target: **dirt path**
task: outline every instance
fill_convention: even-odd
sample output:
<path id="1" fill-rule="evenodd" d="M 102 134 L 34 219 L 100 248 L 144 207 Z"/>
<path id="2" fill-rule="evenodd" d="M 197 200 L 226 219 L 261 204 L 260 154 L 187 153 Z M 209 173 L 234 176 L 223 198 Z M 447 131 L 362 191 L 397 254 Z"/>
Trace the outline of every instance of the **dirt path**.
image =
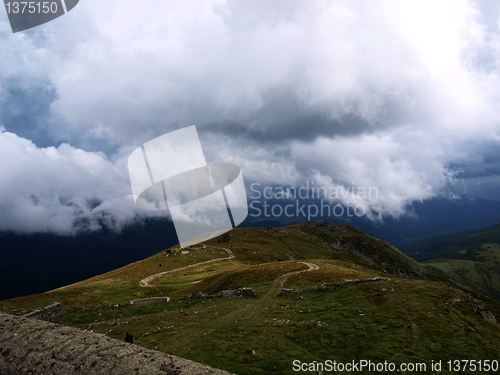
<path id="1" fill-rule="evenodd" d="M 315 270 L 319 269 L 319 266 L 313 263 L 302 261 L 301 261 L 297 263 L 301 263 L 307 265 L 309 268 L 305 270 L 295 271 L 290 272 L 280 276 L 274 280 L 273 284 L 270 290 L 263 298 L 269 298 L 279 294 L 279 293 L 283 287 L 287 279 L 291 276 L 295 274 L 312 271 Z"/>
<path id="2" fill-rule="evenodd" d="M 296 263 L 302 263 L 307 265 L 308 269 L 286 273 L 277 277 L 270 286 L 269 290 L 256 298 L 246 298 L 244 304 L 238 304 L 233 308 L 225 311 L 222 314 L 213 316 L 203 322 L 203 330 L 209 333 L 217 332 L 226 334 L 225 328 L 235 324 L 242 319 L 248 319 L 253 322 L 258 326 L 263 322 L 260 319 L 261 314 L 264 310 L 271 309 L 275 309 L 276 304 L 280 301 L 272 299 L 279 294 L 284 284 L 289 277 L 295 274 L 316 270 L 320 268 L 317 264 L 301 261 Z M 186 347 L 191 347 L 197 338 L 183 338 L 183 345 Z"/>
<path id="3" fill-rule="evenodd" d="M 154 280 L 163 276 L 167 274 L 190 268 L 209 263 L 217 261 L 228 260 L 233 259 L 234 255 L 230 249 L 211 246 L 211 248 L 222 249 L 226 251 L 230 256 L 223 258 L 217 258 L 202 262 L 171 270 L 152 275 L 145 278 L 140 281 L 139 284 L 142 287 L 147 287 L 152 288 L 158 286 L 149 284 Z M 200 281 L 196 281 L 191 283 L 196 283 Z"/>
<path id="4" fill-rule="evenodd" d="M 299 263 L 306 264 L 309 268 L 306 270 L 296 271 L 290 272 L 281 276 L 277 279 L 274 281 L 276 282 L 281 279 L 280 285 L 280 289 L 282 289 L 286 281 L 291 275 L 299 273 L 307 272 L 320 269 L 319 268 L 319 266 L 313 263 L 305 262 L 306 261 L 301 261 L 297 263 Z"/>
<path id="5" fill-rule="evenodd" d="M 201 262 L 171 270 L 161 272 L 147 277 L 141 280 L 138 284 L 142 287 L 154 288 L 158 286 L 149 284 L 154 280 L 163 276 L 167 274 L 191 268 L 217 261 L 228 260 L 233 259 L 234 255 L 230 249 L 212 246 L 212 248 L 225 250 L 228 254 L 228 257 L 222 258 L 217 258 L 202 262 Z M 319 266 L 313 263 L 302 261 L 298 262 L 307 265 L 309 268 L 305 270 L 295 271 L 290 272 L 280 276 L 275 279 L 272 286 L 270 290 L 264 297 L 271 297 L 279 293 L 283 287 L 287 279 L 291 276 L 298 273 L 307 272 L 319 269 Z M 190 284 L 195 284 L 201 282 L 201 280 L 188 283 Z"/>

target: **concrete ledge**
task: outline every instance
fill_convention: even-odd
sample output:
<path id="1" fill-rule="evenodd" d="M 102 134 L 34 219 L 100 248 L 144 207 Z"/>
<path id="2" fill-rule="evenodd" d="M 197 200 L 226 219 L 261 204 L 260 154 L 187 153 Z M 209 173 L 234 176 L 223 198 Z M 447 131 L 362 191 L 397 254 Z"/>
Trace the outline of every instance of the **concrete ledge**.
<path id="1" fill-rule="evenodd" d="M 11 375 L 62 374 L 125 375 L 129 374 L 140 375 L 199 375 L 203 374 L 227 375 L 230 373 L 178 357 L 147 349 L 99 334 L 82 331 L 75 328 L 67 327 L 52 323 L 0 313 L 0 375 Z"/>
<path id="2" fill-rule="evenodd" d="M 138 299 L 130 301 L 131 304 L 150 304 L 157 303 L 168 302 L 170 301 L 170 297 L 152 297 L 148 298 Z"/>

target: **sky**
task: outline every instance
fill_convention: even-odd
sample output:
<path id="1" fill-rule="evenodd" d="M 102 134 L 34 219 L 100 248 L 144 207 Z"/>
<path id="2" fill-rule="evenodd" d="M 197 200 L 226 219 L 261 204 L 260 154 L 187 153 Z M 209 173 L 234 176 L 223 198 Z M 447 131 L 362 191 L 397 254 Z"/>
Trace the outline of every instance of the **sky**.
<path id="1" fill-rule="evenodd" d="M 146 218 L 167 213 L 143 211 L 134 205 L 126 161 L 132 151 L 147 141 L 172 131 L 196 124 L 206 161 L 234 163 L 241 168 L 247 189 L 254 182 L 266 186 L 304 186 L 308 183 L 328 188 L 377 187 L 378 197 L 359 198 L 374 220 L 405 215 L 411 202 L 440 197 L 456 199 L 459 193 L 483 195 L 500 187 L 500 3 L 496 1 L 328 1 L 318 0 L 234 1 L 96 0 L 82 0 L 71 12 L 49 23 L 13 35 L 5 11 L 0 9 L 0 231 L 74 233 L 81 229 L 98 229 L 103 222 L 117 230 Z"/>

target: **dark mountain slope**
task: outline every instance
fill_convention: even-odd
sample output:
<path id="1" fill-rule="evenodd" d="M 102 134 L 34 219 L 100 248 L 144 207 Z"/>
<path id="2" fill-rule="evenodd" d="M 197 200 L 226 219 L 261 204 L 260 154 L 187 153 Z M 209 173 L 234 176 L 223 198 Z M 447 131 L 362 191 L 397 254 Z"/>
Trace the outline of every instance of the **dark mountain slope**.
<path id="1" fill-rule="evenodd" d="M 95 276 L 126 265 L 177 244 L 177 237 L 172 222 L 165 220 L 149 220 L 142 224 L 136 224 L 128 227 L 118 234 L 105 229 L 98 232 L 87 232 L 72 236 L 61 236 L 53 234 L 36 234 L 26 235 L 7 232 L 0 233 L 0 289 L 0 300 L 26 295 L 43 292 Z"/>

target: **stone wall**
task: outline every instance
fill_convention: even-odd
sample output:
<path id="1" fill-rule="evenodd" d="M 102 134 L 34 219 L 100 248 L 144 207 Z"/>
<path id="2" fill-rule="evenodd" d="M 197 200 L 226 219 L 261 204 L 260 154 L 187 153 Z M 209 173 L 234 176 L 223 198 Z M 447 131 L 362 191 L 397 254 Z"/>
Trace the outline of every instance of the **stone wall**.
<path id="1" fill-rule="evenodd" d="M 39 320 L 60 324 L 62 324 L 62 307 L 60 303 L 56 302 L 48 306 L 34 310 L 24 315 L 24 317 Z"/>
<path id="2" fill-rule="evenodd" d="M 138 299 L 130 301 L 131 304 L 142 304 L 140 305 L 147 304 L 152 304 L 157 303 L 168 302 L 170 301 L 170 297 L 150 297 L 148 298 Z"/>
<path id="3" fill-rule="evenodd" d="M 110 375 L 126 375 L 130 374 L 139 375 L 202 375 L 228 375 L 229 373 L 178 357 L 147 349 L 99 334 L 82 331 L 75 328 L 67 327 L 52 323 L 0 313 L 0 375 L 57 374 L 71 375 L 75 374 Z"/>

